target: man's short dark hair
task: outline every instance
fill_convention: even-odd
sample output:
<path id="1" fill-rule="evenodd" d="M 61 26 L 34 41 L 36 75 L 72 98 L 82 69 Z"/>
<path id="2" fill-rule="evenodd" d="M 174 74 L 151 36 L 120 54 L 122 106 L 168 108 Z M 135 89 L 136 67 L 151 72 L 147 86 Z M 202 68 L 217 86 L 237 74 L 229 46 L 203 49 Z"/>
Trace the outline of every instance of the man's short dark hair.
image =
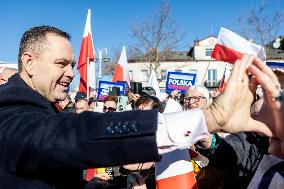
<path id="1" fill-rule="evenodd" d="M 163 109 L 162 105 L 158 98 L 153 96 L 147 95 L 143 95 L 136 101 L 135 105 L 137 109 L 140 105 L 145 104 L 145 105 L 149 104 L 151 107 L 151 109 L 158 109 L 160 113 L 161 111 L 162 113 Z"/>
<path id="2" fill-rule="evenodd" d="M 104 103 L 108 101 L 115 101 L 113 102 L 118 103 L 118 97 L 116 96 L 106 96 L 103 101 Z"/>
<path id="3" fill-rule="evenodd" d="M 20 73 L 22 70 L 22 62 L 21 57 L 23 53 L 29 51 L 33 53 L 37 56 L 41 55 L 42 53 L 46 47 L 46 35 L 49 34 L 54 34 L 65 38 L 69 40 L 71 39 L 70 35 L 67 33 L 55 27 L 42 25 L 44 26 L 39 26 L 31 28 L 24 33 L 21 40 L 19 49 L 18 60 L 18 68 Z"/>

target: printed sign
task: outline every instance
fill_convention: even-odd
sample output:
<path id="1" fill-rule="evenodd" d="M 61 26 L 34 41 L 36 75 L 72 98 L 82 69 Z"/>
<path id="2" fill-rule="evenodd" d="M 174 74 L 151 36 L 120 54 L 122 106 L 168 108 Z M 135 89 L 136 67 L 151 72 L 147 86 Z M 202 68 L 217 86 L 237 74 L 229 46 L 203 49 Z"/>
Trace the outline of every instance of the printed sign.
<path id="1" fill-rule="evenodd" d="M 195 85 L 196 78 L 196 74 L 195 73 L 191 73 L 173 72 L 168 72 L 168 74 L 166 84 L 166 92 L 170 92 L 174 90 L 179 90 L 182 92 L 180 93 L 185 93 L 187 89 L 191 86 Z"/>
<path id="2" fill-rule="evenodd" d="M 111 87 L 118 87 L 120 90 L 120 95 L 125 95 L 126 84 L 122 82 L 115 82 L 103 81 L 99 81 L 98 89 L 98 93 L 97 98 L 101 100 L 106 96 L 110 95 L 109 94 L 109 91 Z"/>

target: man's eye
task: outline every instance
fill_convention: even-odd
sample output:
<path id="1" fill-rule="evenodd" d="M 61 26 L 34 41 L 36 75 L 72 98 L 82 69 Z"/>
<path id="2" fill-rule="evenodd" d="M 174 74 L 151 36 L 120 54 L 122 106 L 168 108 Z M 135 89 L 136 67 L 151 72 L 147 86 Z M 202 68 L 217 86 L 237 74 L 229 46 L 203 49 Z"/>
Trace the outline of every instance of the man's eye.
<path id="1" fill-rule="evenodd" d="M 63 62 L 60 62 L 56 64 L 63 68 L 64 67 L 67 65 Z"/>

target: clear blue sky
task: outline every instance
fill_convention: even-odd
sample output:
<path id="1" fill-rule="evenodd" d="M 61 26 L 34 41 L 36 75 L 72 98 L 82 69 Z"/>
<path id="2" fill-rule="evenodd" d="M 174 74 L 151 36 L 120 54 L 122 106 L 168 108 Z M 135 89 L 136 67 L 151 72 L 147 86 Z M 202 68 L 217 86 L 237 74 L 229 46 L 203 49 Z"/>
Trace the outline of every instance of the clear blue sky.
<path id="1" fill-rule="evenodd" d="M 88 7 L 92 10 L 92 27 L 93 39 L 95 48 L 108 48 L 110 52 L 113 49 L 117 49 L 125 45 L 135 45 L 130 32 L 130 25 L 136 21 L 141 21 L 147 19 L 160 6 L 161 0 L 0 0 L 0 61 L 17 62 L 18 47 L 21 36 L 25 30 L 31 27 L 39 25 L 50 25 L 58 27 L 71 34 L 76 58 L 78 58 Z M 176 19 L 180 28 L 188 34 L 183 43 L 187 46 L 191 46 L 194 39 L 198 38 L 201 39 L 211 34 L 217 35 L 221 26 L 228 28 L 234 31 L 237 31 L 237 18 L 256 6 L 261 3 L 261 0 L 170 0 L 171 16 Z M 284 10 L 284 0 L 267 0 L 269 7 L 269 12 L 273 13 L 276 10 Z M 282 26 L 279 34 L 284 35 L 284 27 Z M 185 51 L 187 48 L 182 47 Z"/>

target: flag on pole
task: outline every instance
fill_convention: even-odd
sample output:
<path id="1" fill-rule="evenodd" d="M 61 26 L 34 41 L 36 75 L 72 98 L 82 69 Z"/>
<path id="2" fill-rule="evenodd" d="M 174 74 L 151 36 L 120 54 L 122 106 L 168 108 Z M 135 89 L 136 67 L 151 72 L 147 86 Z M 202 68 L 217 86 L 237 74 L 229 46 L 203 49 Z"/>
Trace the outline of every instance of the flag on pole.
<path id="1" fill-rule="evenodd" d="M 218 37 L 218 41 L 213 50 L 211 57 L 217 60 L 222 61 L 228 62 L 233 64 L 237 59 L 241 59 L 244 53 L 250 54 L 263 60 L 265 60 L 266 56 L 264 48 L 261 46 L 253 43 L 240 36 L 233 32 L 227 29 L 222 27 L 220 30 Z"/>
<path id="2" fill-rule="evenodd" d="M 222 78 L 220 82 L 219 86 L 217 90 L 219 93 L 222 93 L 225 89 L 227 85 L 227 81 L 229 77 L 230 74 L 227 68 L 227 64 L 226 63 Z"/>
<path id="3" fill-rule="evenodd" d="M 160 162 L 155 163 L 155 167 L 156 187 L 158 189 L 166 189 L 170 188 L 179 189 L 197 189 L 197 185 L 193 167 L 190 155 L 187 149 L 181 150 L 175 150 L 171 152 L 163 154 Z M 164 112 L 165 113 L 179 112 L 183 110 L 180 104 L 176 101 L 170 98 L 167 103 Z"/>
<path id="4" fill-rule="evenodd" d="M 113 80 L 113 82 L 120 81 L 126 81 L 130 87 L 130 82 L 128 70 L 128 63 L 126 54 L 126 50 L 125 46 L 124 46 L 121 53 L 118 63 L 116 66 L 116 68 L 114 74 L 112 82 Z"/>
<path id="5" fill-rule="evenodd" d="M 164 99 L 162 98 L 159 86 L 156 75 L 154 70 L 152 70 L 150 78 L 148 84 L 148 86 L 153 88 L 156 92 L 156 97 L 161 101 Z"/>
<path id="6" fill-rule="evenodd" d="M 95 76 L 94 64 L 94 50 L 92 37 L 91 26 L 91 11 L 89 8 L 86 21 L 81 48 L 78 63 L 77 69 L 80 74 L 80 78 L 79 91 L 84 92 L 88 94 L 89 92 L 89 85 L 90 87 L 95 88 L 94 84 L 95 82 L 94 74 Z"/>

